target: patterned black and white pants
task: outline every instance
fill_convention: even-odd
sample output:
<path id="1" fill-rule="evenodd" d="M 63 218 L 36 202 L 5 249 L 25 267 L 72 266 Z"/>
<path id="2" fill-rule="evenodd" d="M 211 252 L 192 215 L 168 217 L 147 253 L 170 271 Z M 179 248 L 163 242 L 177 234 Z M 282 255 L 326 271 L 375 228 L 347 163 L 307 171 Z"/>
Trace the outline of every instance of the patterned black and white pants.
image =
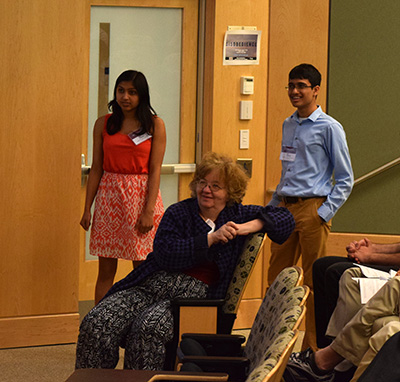
<path id="1" fill-rule="evenodd" d="M 163 370 L 165 358 L 165 345 L 173 338 L 173 319 L 170 301 L 175 298 L 197 297 L 201 298 L 206 297 L 208 286 L 201 281 L 185 274 L 160 271 L 148 277 L 139 285 L 124 291 L 117 292 L 103 300 L 86 315 L 81 324 L 76 353 L 76 368 L 115 368 L 119 359 L 119 345 L 125 341 L 125 353 L 124 368 L 142 370 Z"/>

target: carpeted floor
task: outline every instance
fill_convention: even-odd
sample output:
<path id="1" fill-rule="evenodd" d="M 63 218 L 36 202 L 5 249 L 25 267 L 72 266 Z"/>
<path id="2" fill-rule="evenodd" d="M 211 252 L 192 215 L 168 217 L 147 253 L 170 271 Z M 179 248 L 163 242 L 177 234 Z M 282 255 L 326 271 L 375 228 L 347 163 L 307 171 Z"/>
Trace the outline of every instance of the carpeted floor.
<path id="1" fill-rule="evenodd" d="M 53 382 L 64 381 L 74 372 L 75 354 L 75 344 L 69 344 L 67 345 L 47 346 L 7 349 L 0 350 L 0 382 Z M 123 353 L 121 353 L 120 361 L 116 368 L 123 369 Z"/>
<path id="2" fill-rule="evenodd" d="M 75 344 L 69 344 L 65 345 L 46 346 L 6 349 L 0 349 L 0 382 L 61 382 L 66 380 L 74 371 L 75 355 Z M 301 346 L 304 332 L 300 332 L 300 335 L 294 350 L 299 351 Z M 91 308 L 90 303 L 86 306 L 80 305 L 80 313 L 85 313 Z M 119 363 L 116 368 L 123 369 L 123 351 L 121 350 Z M 233 332 L 247 336 L 250 330 L 239 330 Z"/>
<path id="3" fill-rule="evenodd" d="M 9 349 L 4 349 L 0 350 L 0 368 L 1 370 L 0 381 L 9 382 L 35 381 L 48 382 L 65 381 L 74 370 L 75 350 L 75 343 L 69 345 L 47 346 Z"/>

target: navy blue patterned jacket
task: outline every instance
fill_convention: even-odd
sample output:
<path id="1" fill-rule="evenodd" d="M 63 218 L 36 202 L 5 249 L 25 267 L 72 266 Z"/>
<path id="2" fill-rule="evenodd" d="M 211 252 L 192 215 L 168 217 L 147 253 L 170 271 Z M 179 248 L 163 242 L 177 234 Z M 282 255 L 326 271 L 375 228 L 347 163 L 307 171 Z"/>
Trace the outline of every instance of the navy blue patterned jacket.
<path id="1" fill-rule="evenodd" d="M 224 298 L 239 256 L 242 250 L 246 236 L 239 236 L 225 244 L 215 244 L 209 248 L 207 242 L 207 235 L 210 228 L 200 216 L 197 199 L 190 198 L 170 206 L 166 211 L 159 226 L 154 240 L 153 251 L 142 264 L 113 286 L 108 292 L 105 297 L 118 291 L 127 289 L 137 285 L 147 277 L 155 272 L 162 270 L 173 272 L 180 272 L 193 267 L 205 261 L 215 261 L 219 271 L 219 280 L 216 284 L 209 287 L 208 298 Z M 215 231 L 230 220 L 236 223 L 243 223 L 258 218 L 264 222 L 264 230 L 272 240 L 280 244 L 284 242 L 293 231 L 295 223 L 292 214 L 285 208 L 281 207 L 234 204 L 230 207 L 225 207 L 220 213 L 216 221 Z"/>

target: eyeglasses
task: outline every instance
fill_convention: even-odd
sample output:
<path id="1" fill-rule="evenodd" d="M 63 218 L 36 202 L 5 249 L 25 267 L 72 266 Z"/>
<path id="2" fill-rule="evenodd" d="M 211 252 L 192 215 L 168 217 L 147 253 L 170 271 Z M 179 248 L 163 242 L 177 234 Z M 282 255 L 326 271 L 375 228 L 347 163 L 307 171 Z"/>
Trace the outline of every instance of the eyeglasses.
<path id="1" fill-rule="evenodd" d="M 204 181 L 203 179 L 198 181 L 197 185 L 201 191 L 206 187 L 208 186 L 212 192 L 217 192 L 223 189 L 219 184 L 215 183 L 208 183 L 205 179 Z"/>
<path id="2" fill-rule="evenodd" d="M 308 85 L 304 83 L 301 82 L 296 84 L 290 83 L 284 88 L 287 90 L 293 91 L 296 87 L 297 90 L 303 90 L 307 88 L 313 88 L 313 86 L 312 85 Z"/>

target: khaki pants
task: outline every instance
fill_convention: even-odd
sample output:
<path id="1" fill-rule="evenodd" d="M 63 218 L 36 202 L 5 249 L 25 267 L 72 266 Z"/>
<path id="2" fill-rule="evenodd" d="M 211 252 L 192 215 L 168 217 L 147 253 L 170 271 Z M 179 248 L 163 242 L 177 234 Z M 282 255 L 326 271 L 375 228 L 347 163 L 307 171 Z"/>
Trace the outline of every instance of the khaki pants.
<path id="1" fill-rule="evenodd" d="M 340 332 L 330 346 L 340 355 L 359 367 L 352 381 L 356 381 L 389 337 L 400 329 L 399 316 L 400 282 L 400 275 L 387 282 L 355 315 Z"/>
<path id="2" fill-rule="evenodd" d="M 270 286 L 274 280 L 282 269 L 296 264 L 302 255 L 302 267 L 304 271 L 304 284 L 309 286 L 312 292 L 313 287 L 312 278 L 312 266 L 315 260 L 326 255 L 326 245 L 331 226 L 331 222 L 326 223 L 321 220 L 317 212 L 318 209 L 325 200 L 325 198 L 309 198 L 311 199 L 301 200 L 296 203 L 287 203 L 281 202 L 280 206 L 283 206 L 289 209 L 293 216 L 296 224 L 295 229 L 287 241 L 280 245 L 276 243 L 271 243 L 271 255 L 268 273 L 268 281 Z M 314 314 L 314 303 L 313 294 L 311 292 L 307 302 L 306 325 L 306 332 L 303 344 L 303 348 L 310 347 L 316 350 L 316 340 Z"/>
<path id="3" fill-rule="evenodd" d="M 387 340 L 393 335 L 400 331 L 400 321 L 391 321 L 385 325 L 369 339 L 369 348 L 361 360 L 355 373 L 351 381 L 349 382 L 356 382 L 363 373 Z M 394 318 L 393 317 L 387 317 L 387 319 Z"/>
<path id="4" fill-rule="evenodd" d="M 335 338 L 346 325 L 364 305 L 361 303 L 360 288 L 358 282 L 352 278 L 355 277 L 362 277 L 362 272 L 359 267 L 355 267 L 346 270 L 341 277 L 339 283 L 339 295 L 336 307 L 331 317 L 327 328 L 326 335 Z"/>

